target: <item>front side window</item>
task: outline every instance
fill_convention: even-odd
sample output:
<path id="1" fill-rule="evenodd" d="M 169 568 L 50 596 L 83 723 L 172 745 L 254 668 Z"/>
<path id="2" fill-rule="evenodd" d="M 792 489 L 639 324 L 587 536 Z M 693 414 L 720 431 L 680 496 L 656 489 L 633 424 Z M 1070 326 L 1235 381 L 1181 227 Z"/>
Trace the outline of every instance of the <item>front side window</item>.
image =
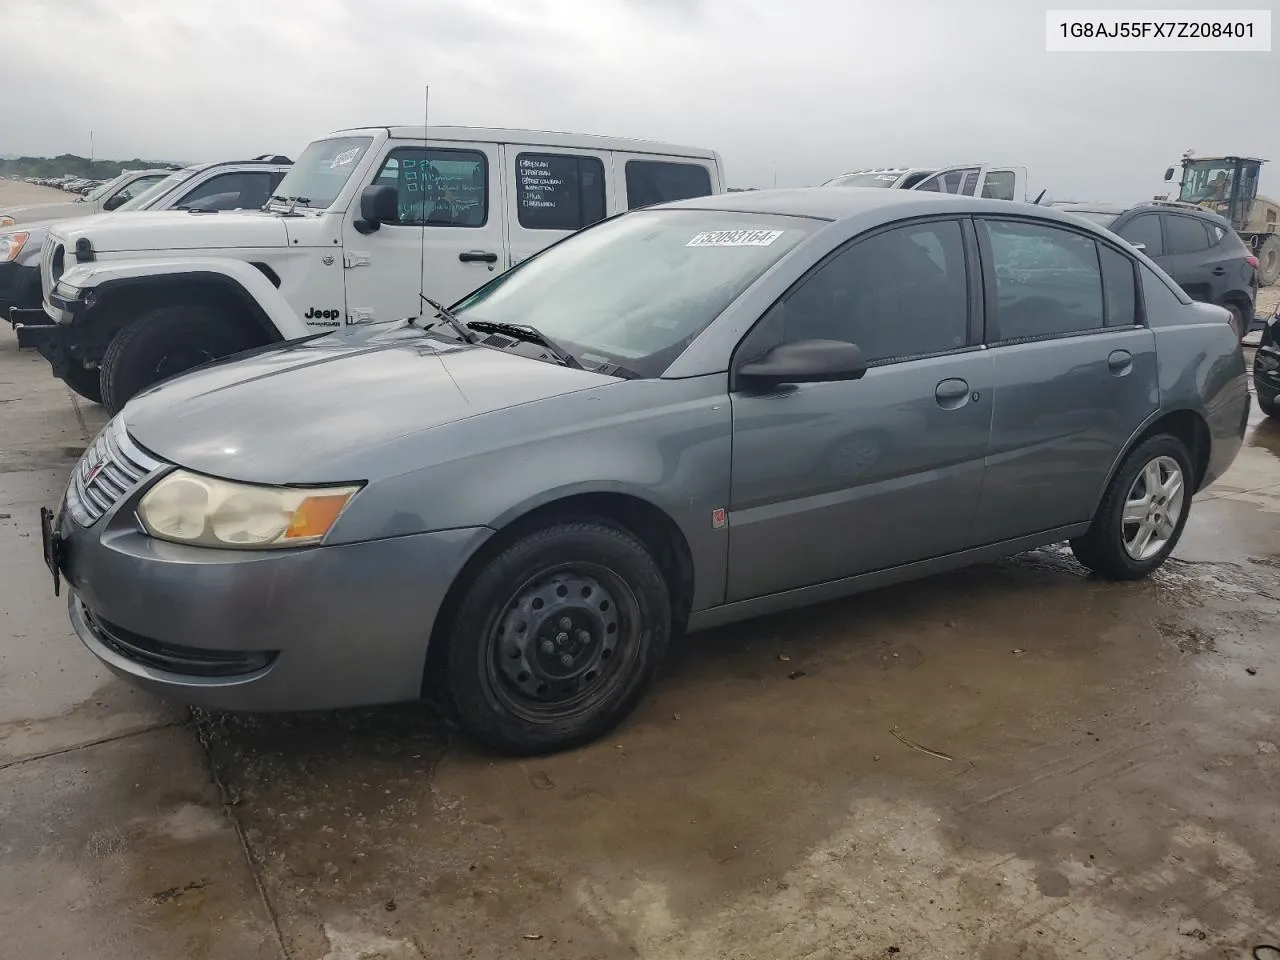
<path id="1" fill-rule="evenodd" d="M 527 229 L 574 231 L 603 219 L 606 214 L 605 174 L 603 163 L 596 157 L 555 154 L 519 153 L 516 158 L 516 201 L 519 225 Z"/>
<path id="2" fill-rule="evenodd" d="M 194 209 L 206 211 L 245 210 L 261 209 L 270 198 L 275 178 L 270 171 L 245 171 L 219 174 L 199 185 L 182 197 L 177 206 L 181 209 Z"/>
<path id="3" fill-rule="evenodd" d="M 1163 242 L 1159 217 L 1153 214 L 1145 214 L 1135 218 L 1121 228 L 1118 232 L 1121 237 L 1130 243 L 1135 245 L 1142 244 L 1147 257 L 1156 257 L 1164 255 Z"/>
<path id="4" fill-rule="evenodd" d="M 415 147 L 399 147 L 389 152 L 373 183 L 396 186 L 399 212 L 397 225 L 443 227 L 481 227 L 486 223 L 488 206 L 488 167 L 485 155 L 477 151 L 461 149 L 427 149 Z"/>
<path id="5" fill-rule="evenodd" d="M 453 307 L 460 319 L 531 325 L 567 347 L 585 366 L 617 364 L 646 377 L 656 377 L 750 284 L 824 222 L 796 217 L 694 210 L 654 210 L 633 213 L 599 224 L 571 236 L 488 283 Z"/>
<path id="6" fill-rule="evenodd" d="M 986 221 L 994 269 L 997 300 L 995 316 L 998 339 L 1005 341 L 1031 339 L 1098 329 L 1103 326 L 1103 290 L 1096 243 L 1091 239 L 1053 226 L 1004 221 Z"/>
<path id="7" fill-rule="evenodd" d="M 129 174 L 122 174 L 102 184 L 85 195 L 85 201 L 90 202 L 104 199 L 113 194 L 120 184 L 124 182 L 129 176 Z"/>
<path id="8" fill-rule="evenodd" d="M 955 169 L 943 171 L 921 182 L 915 189 L 924 191 L 972 195 L 975 189 L 980 168 L 969 168 Z"/>
<path id="9" fill-rule="evenodd" d="M 140 196 L 152 187 L 166 178 L 164 174 L 141 176 L 122 188 L 110 198 L 114 205 L 120 206 Z"/>
<path id="10" fill-rule="evenodd" d="M 121 205 L 117 210 L 124 211 L 148 208 L 161 197 L 167 194 L 177 186 L 194 176 L 199 167 L 190 167 L 175 172 L 153 184 L 144 191 L 136 194 L 127 202 Z"/>
<path id="11" fill-rule="evenodd" d="M 340 137 L 316 141 L 308 145 L 278 186 L 277 194 L 298 207 L 320 210 L 329 208 L 335 201 L 356 169 L 372 141 L 370 137 Z"/>
<path id="12" fill-rule="evenodd" d="M 1233 161 L 1226 159 L 1193 161 L 1185 166 L 1179 194 L 1179 200 L 1196 203 L 1209 202 L 1224 202 L 1230 199 L 1235 170 Z"/>
<path id="13" fill-rule="evenodd" d="M 1206 250 L 1210 245 L 1206 230 L 1201 221 L 1191 217 L 1172 215 L 1164 215 L 1168 254 L 1184 254 Z"/>
<path id="14" fill-rule="evenodd" d="M 710 172 L 704 165 L 663 161 L 650 161 L 630 160 L 625 163 L 625 177 L 629 210 L 660 203 L 711 195 L 712 187 Z"/>
<path id="15" fill-rule="evenodd" d="M 968 345 L 968 285 L 960 223 L 951 220 L 916 224 L 887 230 L 856 242 L 834 255 L 790 290 L 771 309 L 743 350 L 756 356 L 781 343 L 813 339 L 846 341 L 858 345 L 868 363 L 946 352 Z"/>

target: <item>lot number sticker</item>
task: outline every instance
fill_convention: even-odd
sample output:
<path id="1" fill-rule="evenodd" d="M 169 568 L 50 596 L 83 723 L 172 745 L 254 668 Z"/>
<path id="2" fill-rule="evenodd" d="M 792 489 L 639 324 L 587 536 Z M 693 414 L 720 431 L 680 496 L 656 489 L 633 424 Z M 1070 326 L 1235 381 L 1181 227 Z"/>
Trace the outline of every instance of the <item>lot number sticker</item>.
<path id="1" fill-rule="evenodd" d="M 783 230 L 769 230 L 755 229 L 753 230 L 731 230 L 709 231 L 698 234 L 685 245 L 689 247 L 698 247 L 713 246 L 722 247 L 745 246 L 770 246 L 783 234 Z"/>

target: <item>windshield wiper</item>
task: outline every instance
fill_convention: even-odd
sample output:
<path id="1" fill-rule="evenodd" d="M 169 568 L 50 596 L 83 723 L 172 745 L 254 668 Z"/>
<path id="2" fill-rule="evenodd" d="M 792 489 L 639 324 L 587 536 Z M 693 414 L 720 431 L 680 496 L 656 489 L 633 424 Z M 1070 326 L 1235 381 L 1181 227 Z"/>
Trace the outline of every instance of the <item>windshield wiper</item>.
<path id="1" fill-rule="evenodd" d="M 436 311 L 437 315 L 448 323 L 466 343 L 475 343 L 475 338 L 466 325 L 442 304 L 420 293 L 419 297 Z M 435 324 L 429 324 L 423 329 L 429 329 Z"/>
<path id="2" fill-rule="evenodd" d="M 285 215 L 293 215 L 302 216 L 296 213 L 296 207 L 300 204 L 304 207 L 308 207 L 311 202 L 310 198 L 298 196 L 294 196 L 272 195 L 271 199 L 278 202 L 290 204 L 289 210 L 285 211 Z"/>
<path id="3" fill-rule="evenodd" d="M 475 331 L 505 334 L 522 341 L 538 344 L 547 348 L 563 365 L 577 369 L 585 369 L 574 356 L 534 327 L 529 325 L 477 320 L 467 323 L 468 327 Z"/>

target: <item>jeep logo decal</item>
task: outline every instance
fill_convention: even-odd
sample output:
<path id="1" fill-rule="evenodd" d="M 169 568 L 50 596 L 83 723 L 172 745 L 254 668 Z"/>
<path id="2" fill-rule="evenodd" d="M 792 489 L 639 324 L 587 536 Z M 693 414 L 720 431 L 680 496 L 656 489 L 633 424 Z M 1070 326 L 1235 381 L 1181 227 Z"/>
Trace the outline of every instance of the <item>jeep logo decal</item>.
<path id="1" fill-rule="evenodd" d="M 337 309 L 325 309 L 316 307 L 312 307 L 303 315 L 305 320 L 316 325 L 324 325 L 322 324 L 314 324 L 314 321 L 321 320 L 336 320 L 340 318 L 341 312 Z"/>

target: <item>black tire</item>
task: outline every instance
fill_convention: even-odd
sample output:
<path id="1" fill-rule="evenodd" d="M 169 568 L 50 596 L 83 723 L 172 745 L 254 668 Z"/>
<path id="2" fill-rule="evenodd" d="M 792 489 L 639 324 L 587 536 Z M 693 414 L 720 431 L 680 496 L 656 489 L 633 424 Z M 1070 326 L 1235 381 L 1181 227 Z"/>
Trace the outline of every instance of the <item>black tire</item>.
<path id="1" fill-rule="evenodd" d="M 465 731 L 493 749 L 517 755 L 541 754 L 579 746 L 606 734 L 632 711 L 652 681 L 663 659 L 671 634 L 671 605 L 666 583 L 652 556 L 630 532 L 598 520 L 567 520 L 528 533 L 485 564 L 467 588 L 447 633 L 445 656 L 433 660 L 443 672 L 440 695 Z"/>
<path id="2" fill-rule="evenodd" d="M 1144 578 L 1160 566 L 1176 546 L 1184 528 L 1189 512 L 1195 485 L 1194 474 L 1189 455 L 1182 441 L 1170 435 L 1157 435 L 1141 443 L 1126 457 L 1107 488 L 1088 533 L 1069 542 L 1074 554 L 1081 563 L 1102 577 L 1113 580 L 1135 580 Z M 1134 557 L 1126 547 L 1126 528 L 1136 528 L 1136 524 L 1123 520 L 1128 495 L 1148 465 L 1165 459 L 1175 461 L 1182 477 L 1182 496 L 1175 516 L 1166 510 L 1159 512 L 1159 516 L 1173 521 L 1172 532 L 1158 549 L 1149 556 Z M 1157 511 L 1171 504 L 1161 501 L 1152 507 Z"/>
<path id="3" fill-rule="evenodd" d="M 110 342 L 100 365 L 102 403 L 113 416 L 134 396 L 153 385 L 201 364 L 224 357 L 256 345 L 235 317 L 211 307 L 192 304 L 179 304 L 152 309 L 118 331 Z"/>
<path id="4" fill-rule="evenodd" d="M 1258 270 L 1259 286 L 1268 286 L 1280 281 L 1280 236 L 1273 236 L 1268 237 L 1259 247 L 1256 252 L 1259 263 Z"/>
<path id="5" fill-rule="evenodd" d="M 102 403 L 102 397 L 99 371 L 95 369 L 87 369 L 77 364 L 73 364 L 62 380 L 70 389 L 80 396 L 96 404 Z"/>

